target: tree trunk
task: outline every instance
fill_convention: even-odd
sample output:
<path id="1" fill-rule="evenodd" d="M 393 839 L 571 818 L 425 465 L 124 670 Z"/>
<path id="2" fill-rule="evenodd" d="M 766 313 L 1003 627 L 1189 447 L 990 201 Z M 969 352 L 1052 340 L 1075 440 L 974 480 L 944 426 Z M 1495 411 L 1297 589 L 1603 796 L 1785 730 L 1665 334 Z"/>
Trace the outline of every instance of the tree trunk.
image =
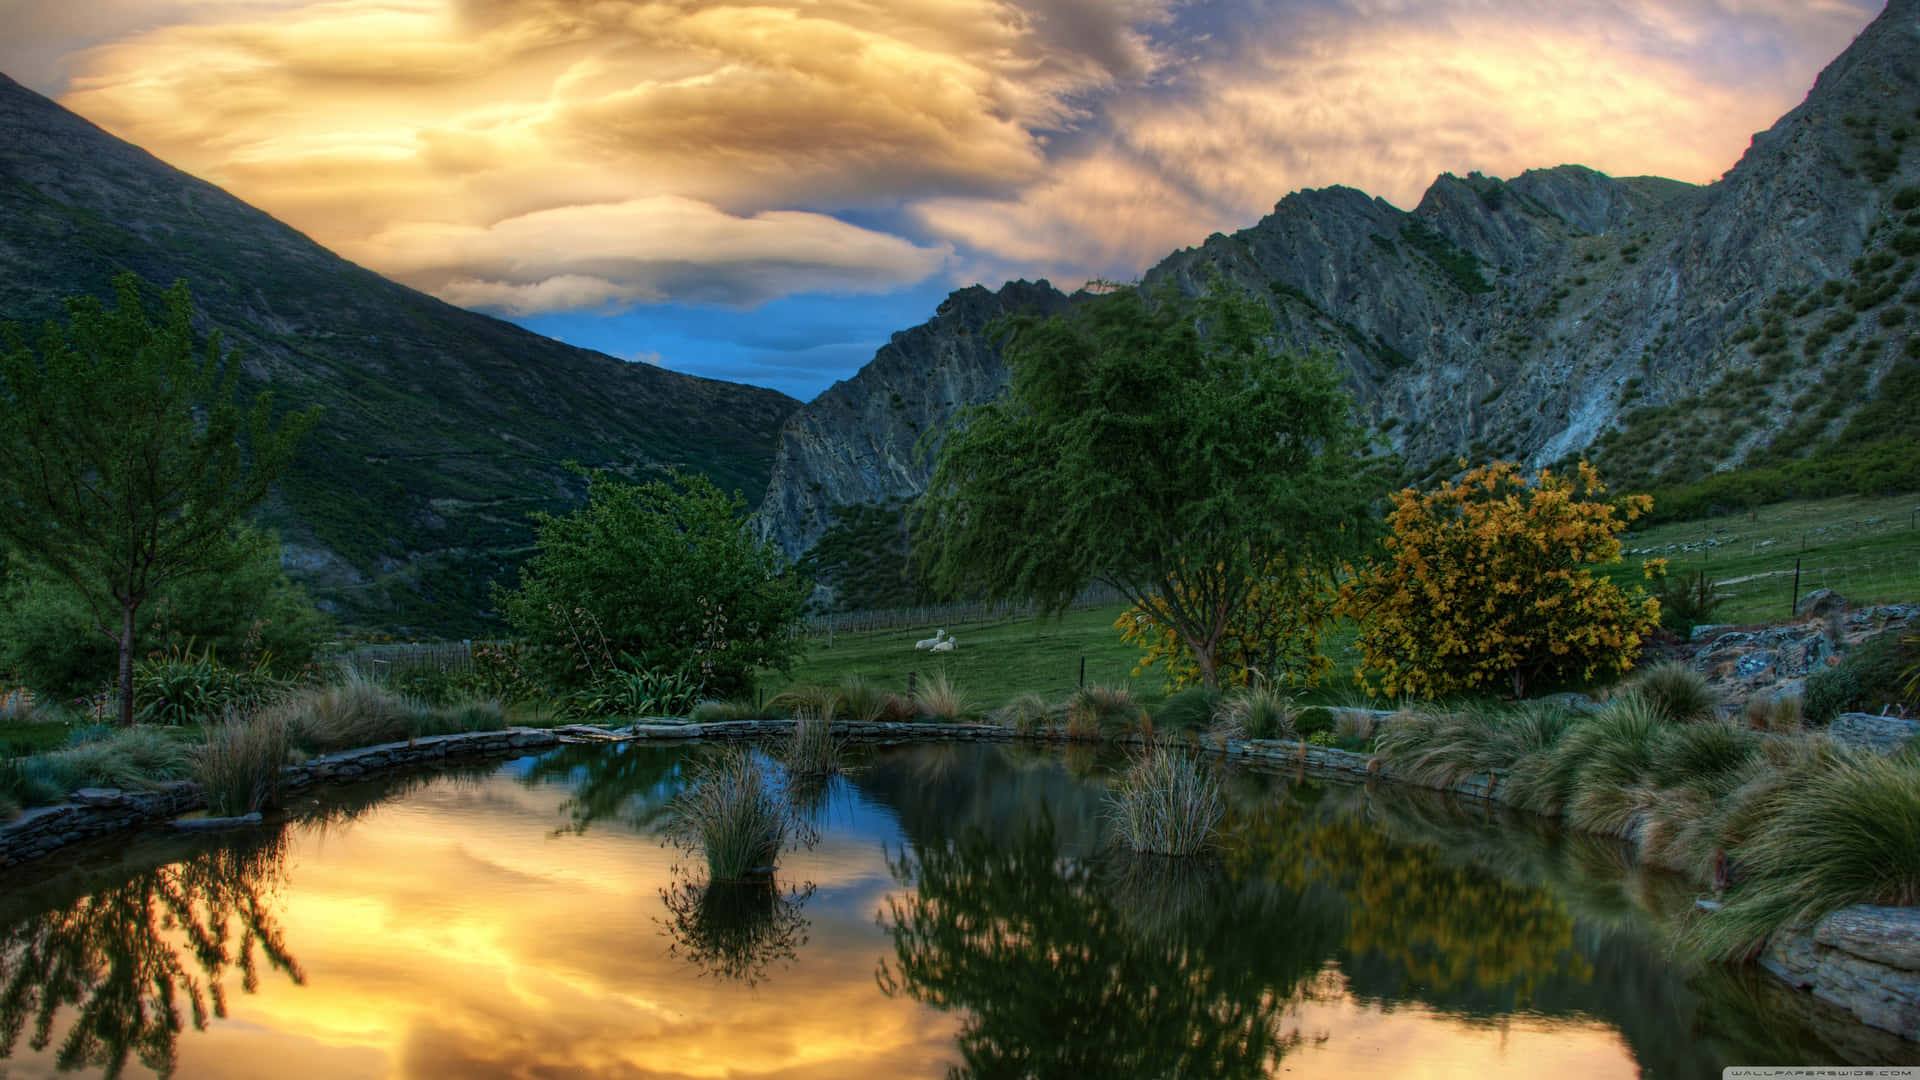
<path id="1" fill-rule="evenodd" d="M 119 638 L 118 693 L 118 723 L 122 728 L 131 726 L 133 714 L 132 677 L 135 613 L 135 604 L 123 602 L 121 634 Z"/>
<path id="2" fill-rule="evenodd" d="M 1203 644 L 1189 641 L 1189 646 L 1195 663 L 1199 670 L 1203 686 L 1210 691 L 1218 690 L 1218 680 L 1212 643 Z"/>

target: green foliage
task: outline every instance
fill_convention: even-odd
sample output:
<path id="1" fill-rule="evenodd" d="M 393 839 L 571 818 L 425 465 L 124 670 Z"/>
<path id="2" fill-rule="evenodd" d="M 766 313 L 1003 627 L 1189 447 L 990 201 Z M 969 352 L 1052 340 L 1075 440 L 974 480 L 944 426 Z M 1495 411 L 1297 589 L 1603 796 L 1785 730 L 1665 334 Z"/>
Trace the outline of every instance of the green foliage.
<path id="1" fill-rule="evenodd" d="M 1333 713 L 1325 707 L 1313 706 L 1302 710 L 1292 717 L 1293 726 L 1299 734 L 1309 737 L 1320 733 L 1332 734 L 1336 726 L 1336 720 Z"/>
<path id="2" fill-rule="evenodd" d="M 795 565 L 794 573 L 832 587 L 834 594 L 833 610 L 846 611 L 898 608 L 924 603 L 932 597 L 915 579 L 909 551 L 905 502 L 895 498 L 883 504 L 840 504 L 828 509 L 829 527 Z"/>
<path id="3" fill-rule="evenodd" d="M 132 720 L 131 676 L 137 621 L 147 604 L 169 585 L 200 575 L 225 573 L 245 563 L 248 553 L 232 534 L 291 461 L 295 445 L 318 421 L 317 409 L 276 418 L 270 394 L 262 393 L 244 408 L 236 399 L 240 365 L 213 334 L 199 357 L 191 324 L 192 304 L 184 281 L 165 291 L 163 322 L 149 324 L 138 277 L 124 273 L 114 281 L 119 305 L 111 314 L 92 296 L 68 300 L 68 326 L 48 322 L 35 345 L 12 324 L 0 330 L 0 493 L 0 541 L 41 571 L 67 584 L 84 602 L 94 627 L 119 640 L 120 723 Z"/>
<path id="4" fill-rule="evenodd" d="M 1493 286 L 1482 277 L 1480 260 L 1461 248 L 1420 218 L 1410 218 L 1401 230 L 1401 237 L 1410 248 L 1428 260 L 1459 290 L 1469 295 L 1477 295 L 1493 291 Z"/>
<path id="5" fill-rule="evenodd" d="M 137 663 L 134 672 L 135 715 L 140 722 L 179 726 L 219 718 L 231 712 L 249 711 L 285 693 L 290 687 L 289 681 L 274 677 L 264 656 L 246 667 L 229 667 L 218 662 L 210 646 L 196 657 L 188 645 Z"/>
<path id="6" fill-rule="evenodd" d="M 1664 582 L 1658 594 L 1661 626 L 1683 637 L 1687 637 L 1695 626 L 1709 623 L 1724 599 L 1715 593 L 1715 584 L 1701 569 L 1692 577 L 1670 575 Z"/>
<path id="7" fill-rule="evenodd" d="M 687 715 L 700 699 L 703 688 L 695 676 L 688 673 L 646 668 L 631 656 L 623 653 L 618 663 L 602 669 L 594 682 L 578 689 L 564 699 L 561 705 L 569 715 L 592 718 L 678 717 Z"/>
<path id="8" fill-rule="evenodd" d="M 307 666 L 328 623 L 301 588 L 287 580 L 280 567 L 278 542 L 269 534 L 243 528 L 232 540 L 242 561 L 224 573 L 186 578 L 162 589 L 149 605 L 144 621 L 136 627 L 136 654 L 153 660 L 193 644 L 242 668 L 264 667 L 267 674 L 284 679 Z M 21 682 L 46 697 L 68 700 L 91 692 L 113 679 L 117 641 L 94 630 L 92 616 L 82 598 L 61 580 L 18 561 L 0 590 L 0 669 L 11 669 Z"/>
<path id="9" fill-rule="evenodd" d="M 1899 704 L 1907 698 L 1906 669 L 1920 662 L 1920 643 L 1895 632 L 1884 632 L 1865 640 L 1844 656 L 1839 664 L 1814 673 L 1805 683 L 1804 718 L 1809 725 L 1826 726 L 1841 712 L 1856 710 L 1873 711 L 1887 705 Z"/>
<path id="10" fill-rule="evenodd" d="M 1213 648 L 1257 579 L 1270 573 L 1329 562 L 1372 530 L 1367 498 L 1377 482 L 1360 463 L 1361 435 L 1335 369 L 1322 360 L 1277 355 L 1264 343 L 1273 323 L 1266 308 L 1216 282 L 1195 302 L 1168 290 L 1125 289 L 1084 302 L 1065 318 L 1015 320 L 1003 329 L 1013 385 L 1006 397 L 967 413 L 948 437 L 915 518 L 915 541 L 932 583 L 944 593 L 1028 598 L 1057 614 L 1096 580 L 1114 586 L 1138 607 L 1149 603 L 1187 643 L 1206 684 L 1215 684 Z"/>
<path id="11" fill-rule="evenodd" d="M 1209 730 L 1224 701 L 1224 694 L 1200 685 L 1182 690 L 1172 695 L 1151 713 L 1154 729 L 1160 732 L 1197 732 Z"/>
<path id="12" fill-rule="evenodd" d="M 730 696 L 750 687 L 754 667 L 787 668 L 802 646 L 792 630 L 811 585 L 783 568 L 776 549 L 747 532 L 742 498 L 724 496 L 706 477 L 676 473 L 636 486 L 602 472 L 588 472 L 589 504 L 565 516 L 538 515 L 537 551 L 522 569 L 519 587 L 496 590 L 496 600 L 516 632 L 531 642 L 541 675 L 557 688 L 570 691 L 612 677 L 614 654 L 628 655 L 639 668 L 687 675 L 706 691 Z"/>

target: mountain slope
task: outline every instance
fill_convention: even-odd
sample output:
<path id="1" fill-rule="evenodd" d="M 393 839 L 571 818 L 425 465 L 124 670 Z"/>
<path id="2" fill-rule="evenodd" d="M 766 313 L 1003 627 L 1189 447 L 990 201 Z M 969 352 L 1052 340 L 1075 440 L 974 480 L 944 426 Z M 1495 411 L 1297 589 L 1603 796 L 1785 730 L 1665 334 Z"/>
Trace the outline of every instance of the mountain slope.
<path id="1" fill-rule="evenodd" d="M 1593 453 L 1618 487 L 1682 482 L 1735 463 L 1777 460 L 1842 436 L 1875 396 L 1905 385 L 1916 354 L 1907 314 L 1920 305 L 1914 274 L 1920 239 L 1920 0 L 1896 0 L 1822 75 L 1805 103 L 1756 138 L 1746 156 L 1720 181 L 1705 188 L 1653 177 L 1614 178 L 1571 164 L 1511 178 L 1440 176 L 1410 213 L 1346 187 L 1294 193 L 1252 227 L 1173 254 L 1143 275 L 1193 291 L 1214 271 L 1273 307 L 1283 346 L 1334 353 L 1366 418 L 1415 473 L 1447 474 L 1458 456 L 1520 458 L 1537 465 Z M 818 402 L 796 412 L 782 433 L 763 528 L 792 553 L 815 541 L 834 506 L 875 500 L 862 457 L 887 428 L 861 419 L 832 438 Z M 840 416 L 871 418 L 881 391 L 915 397 L 918 385 L 874 373 L 877 362 L 843 385 Z M 1004 387 L 1005 377 L 982 367 L 972 381 L 986 391 L 914 417 L 923 430 Z M 922 327 L 922 354 L 938 358 L 947 344 L 939 319 Z M 882 493 L 911 497 L 927 471 Z M 946 377 L 936 361 L 925 378 Z"/>
<path id="2" fill-rule="evenodd" d="M 267 514 L 291 545 L 292 571 L 350 623 L 467 633 L 483 626 L 488 579 L 508 581 L 531 539 L 528 510 L 558 508 L 579 497 L 584 487 L 561 467 L 565 460 L 632 471 L 673 464 L 706 472 L 723 487 L 759 495 L 767 480 L 775 431 L 797 403 L 778 392 L 693 377 L 560 344 L 501 321 L 450 306 L 340 259 L 264 213 L 176 170 L 0 75 L 0 265 L 0 319 L 37 320 L 60 315 L 60 299 L 84 292 L 109 297 L 112 275 L 129 269 L 157 287 L 185 277 L 207 324 L 241 350 L 250 382 L 273 389 L 280 406 L 326 405 L 327 414 Z"/>

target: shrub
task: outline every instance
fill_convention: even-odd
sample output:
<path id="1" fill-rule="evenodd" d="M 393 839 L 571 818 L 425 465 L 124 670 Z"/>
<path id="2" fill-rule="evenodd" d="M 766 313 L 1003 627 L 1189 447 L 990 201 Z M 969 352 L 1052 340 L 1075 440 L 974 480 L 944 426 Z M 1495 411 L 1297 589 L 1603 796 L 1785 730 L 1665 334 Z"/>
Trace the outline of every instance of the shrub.
<path id="1" fill-rule="evenodd" d="M 1839 713 L 1847 709 L 1859 695 L 1858 681 L 1854 671 L 1843 662 L 1814 673 L 1806 680 L 1804 698 L 1804 720 L 1809 726 L 1823 727 L 1830 723 Z"/>
<path id="2" fill-rule="evenodd" d="M 1731 890 L 1722 909 L 1689 925 L 1688 938 L 1709 959 L 1735 959 L 1753 956 L 1780 927 L 1808 926 L 1831 912 L 1855 904 L 1920 905 L 1920 773 L 1911 764 L 1871 755 L 1846 756 L 1804 775 L 1803 782 L 1781 785 L 1763 824 L 1729 853 L 1746 878 Z"/>
<path id="3" fill-rule="evenodd" d="M 1066 737 L 1074 739 L 1091 739 L 1110 734 L 1125 734 L 1137 730 L 1151 734 L 1151 725 L 1147 715 L 1128 689 L 1102 686 L 1091 686 L 1078 689 L 1067 704 Z"/>
<path id="4" fill-rule="evenodd" d="M 1292 717 L 1293 726 L 1300 735 L 1307 737 L 1323 733 L 1331 735 L 1336 725 L 1336 721 L 1332 712 L 1324 707 L 1314 706 L 1300 711 Z"/>
<path id="5" fill-rule="evenodd" d="M 1263 685 L 1236 689 L 1225 696 L 1218 712 L 1224 730 L 1233 738 L 1266 740 L 1295 738 L 1296 730 L 1291 715 L 1291 700 L 1271 687 Z"/>
<path id="6" fill-rule="evenodd" d="M 699 699 L 701 685 L 698 679 L 685 673 L 647 668 L 630 655 L 622 653 L 617 664 L 599 669 L 595 678 L 566 697 L 563 702 L 564 711 L 572 715 L 587 717 L 633 718 L 663 715 L 676 717 L 688 714 Z"/>
<path id="7" fill-rule="evenodd" d="M 1118 841 L 1131 851 L 1172 856 L 1191 856 L 1204 851 L 1212 842 L 1225 808 L 1219 786 L 1193 758 L 1161 746 L 1151 746 L 1133 758 L 1129 768 L 1115 779 L 1106 799 L 1108 815 Z"/>
<path id="8" fill-rule="evenodd" d="M 684 850 L 700 852 L 706 860 L 709 876 L 713 881 L 728 882 L 768 876 L 792 827 L 791 817 L 764 762 L 742 749 L 730 748 L 698 767 L 690 784 L 673 800 L 667 836 Z"/>
<path id="9" fill-rule="evenodd" d="M 1884 632 L 1860 643 L 1835 666 L 1816 673 L 1807 680 L 1805 694 L 1806 721 L 1811 725 L 1824 726 L 1841 712 L 1856 709 L 1870 710 L 1902 702 L 1907 694 L 1908 669 L 1920 664 L 1920 642 L 1893 632 Z"/>
<path id="10" fill-rule="evenodd" d="M 976 710 L 972 697 L 954 684 L 945 671 L 932 674 L 920 683 L 914 695 L 913 706 L 917 715 L 949 722 L 960 722 L 972 716 Z"/>
<path id="11" fill-rule="evenodd" d="M 1156 730 L 1171 732 L 1198 732 L 1210 728 L 1225 698 L 1219 691 L 1200 686 L 1193 686 L 1175 693 L 1151 713 Z"/>
<path id="12" fill-rule="evenodd" d="M 1658 601 L 1594 575 L 1590 566 L 1619 562 L 1619 533 L 1652 506 L 1642 494 L 1607 503 L 1598 473 L 1583 461 L 1571 477 L 1544 470 L 1528 481 L 1513 463 L 1500 463 L 1470 471 L 1461 481 L 1424 494 L 1410 489 L 1395 495 L 1385 560 L 1372 560 L 1342 587 L 1338 611 L 1361 624 L 1357 643 L 1365 663 L 1355 678 L 1370 691 L 1431 697 L 1510 684 L 1517 698 L 1539 682 L 1627 670 L 1659 613 Z M 1643 564 L 1649 577 L 1664 570 L 1663 561 Z"/>
<path id="13" fill-rule="evenodd" d="M 1688 636 L 1696 626 L 1708 623 L 1725 598 L 1716 593 L 1716 584 L 1702 570 L 1692 578 L 1667 578 L 1659 593 L 1660 613 L 1660 625 L 1684 637 Z"/>
<path id="14" fill-rule="evenodd" d="M 267 711 L 248 717 L 231 720 L 210 727 L 197 770 L 211 812 L 220 816 L 236 816 L 258 811 L 277 804 L 281 788 L 281 769 L 289 755 L 291 731 L 283 712 Z"/>
<path id="15" fill-rule="evenodd" d="M 607 473 L 581 470 L 588 482 L 588 505 L 564 516 L 539 515 L 536 551 L 523 568 L 517 589 L 496 589 L 496 602 L 516 632 L 535 646 L 531 659 L 556 686 L 570 690 L 593 683 L 613 655 L 630 654 L 641 669 L 686 674 L 707 690 L 732 695 L 750 687 L 755 667 L 787 668 L 803 647 L 802 639 L 789 633 L 812 586 L 784 569 L 776 548 L 752 536 L 744 521 L 744 500 L 726 496 L 703 475 L 678 473 L 636 486 Z"/>
<path id="16" fill-rule="evenodd" d="M 1265 572 L 1247 580 L 1244 598 L 1225 624 L 1211 653 L 1217 684 L 1246 686 L 1260 678 L 1293 686 L 1313 686 L 1333 670 L 1333 662 L 1318 650 L 1322 628 L 1331 616 L 1335 594 L 1327 574 L 1305 569 L 1295 570 L 1278 561 Z M 1146 649 L 1130 673 L 1136 678 L 1160 664 L 1168 691 L 1204 684 L 1203 675 L 1188 639 L 1176 630 L 1167 600 L 1157 596 L 1122 613 L 1114 624 L 1124 642 Z M 1195 606 L 1182 583 L 1176 582 L 1186 607 Z"/>
<path id="17" fill-rule="evenodd" d="M 1030 692 L 1017 696 L 998 712 L 998 721 L 1011 727 L 1016 734 L 1025 735 L 1045 729 L 1051 722 L 1052 710 L 1042 695 Z"/>
<path id="18" fill-rule="evenodd" d="M 1632 692 L 1644 699 L 1662 718 L 1673 723 L 1687 723 L 1711 719 L 1718 715 L 1719 706 L 1718 697 L 1703 675 L 1678 662 L 1667 662 L 1655 666 L 1642 673 L 1634 682 Z"/>
<path id="19" fill-rule="evenodd" d="M 65 795 L 65 791 L 53 780 L 44 756 L 0 759 L 0 798 L 15 808 L 36 806 L 56 802 Z"/>
<path id="20" fill-rule="evenodd" d="M 164 654 L 137 662 L 132 676 L 137 721 L 177 726 L 223 716 L 229 712 L 250 711 L 288 691 L 290 682 L 273 677 L 266 655 L 247 667 L 233 668 L 219 663 L 210 644 L 197 656 L 193 654 L 191 641 L 170 649 Z"/>

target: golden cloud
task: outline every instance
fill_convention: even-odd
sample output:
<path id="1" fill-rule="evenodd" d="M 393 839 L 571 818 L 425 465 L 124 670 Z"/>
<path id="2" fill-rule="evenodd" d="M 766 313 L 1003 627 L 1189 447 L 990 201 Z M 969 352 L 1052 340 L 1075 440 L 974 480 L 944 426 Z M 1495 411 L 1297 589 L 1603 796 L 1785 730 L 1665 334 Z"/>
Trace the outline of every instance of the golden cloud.
<path id="1" fill-rule="evenodd" d="M 882 290 L 944 270 L 960 280 L 1008 275 L 1131 276 L 1171 249 L 1251 223 L 1287 191 L 1340 182 L 1410 205 L 1439 171 L 1505 174 L 1568 162 L 1704 182 L 1731 164 L 1749 136 L 1798 100 L 1814 74 L 1871 15 L 1867 0 L 1513 0 L 1346 0 L 1333 4 L 1182 4 L 1174 0 L 701 0 L 173 0 L 156 8 L 106 0 L 92 22 L 44 13 L 22 30 L 57 42 L 91 34 L 106 42 L 73 56 L 68 106 L 169 161 L 223 186 L 375 269 L 458 302 L 521 313 L 658 300 L 713 299 L 745 304 L 801 289 Z M 911 226 L 907 239 L 877 230 L 894 219 Z"/>

